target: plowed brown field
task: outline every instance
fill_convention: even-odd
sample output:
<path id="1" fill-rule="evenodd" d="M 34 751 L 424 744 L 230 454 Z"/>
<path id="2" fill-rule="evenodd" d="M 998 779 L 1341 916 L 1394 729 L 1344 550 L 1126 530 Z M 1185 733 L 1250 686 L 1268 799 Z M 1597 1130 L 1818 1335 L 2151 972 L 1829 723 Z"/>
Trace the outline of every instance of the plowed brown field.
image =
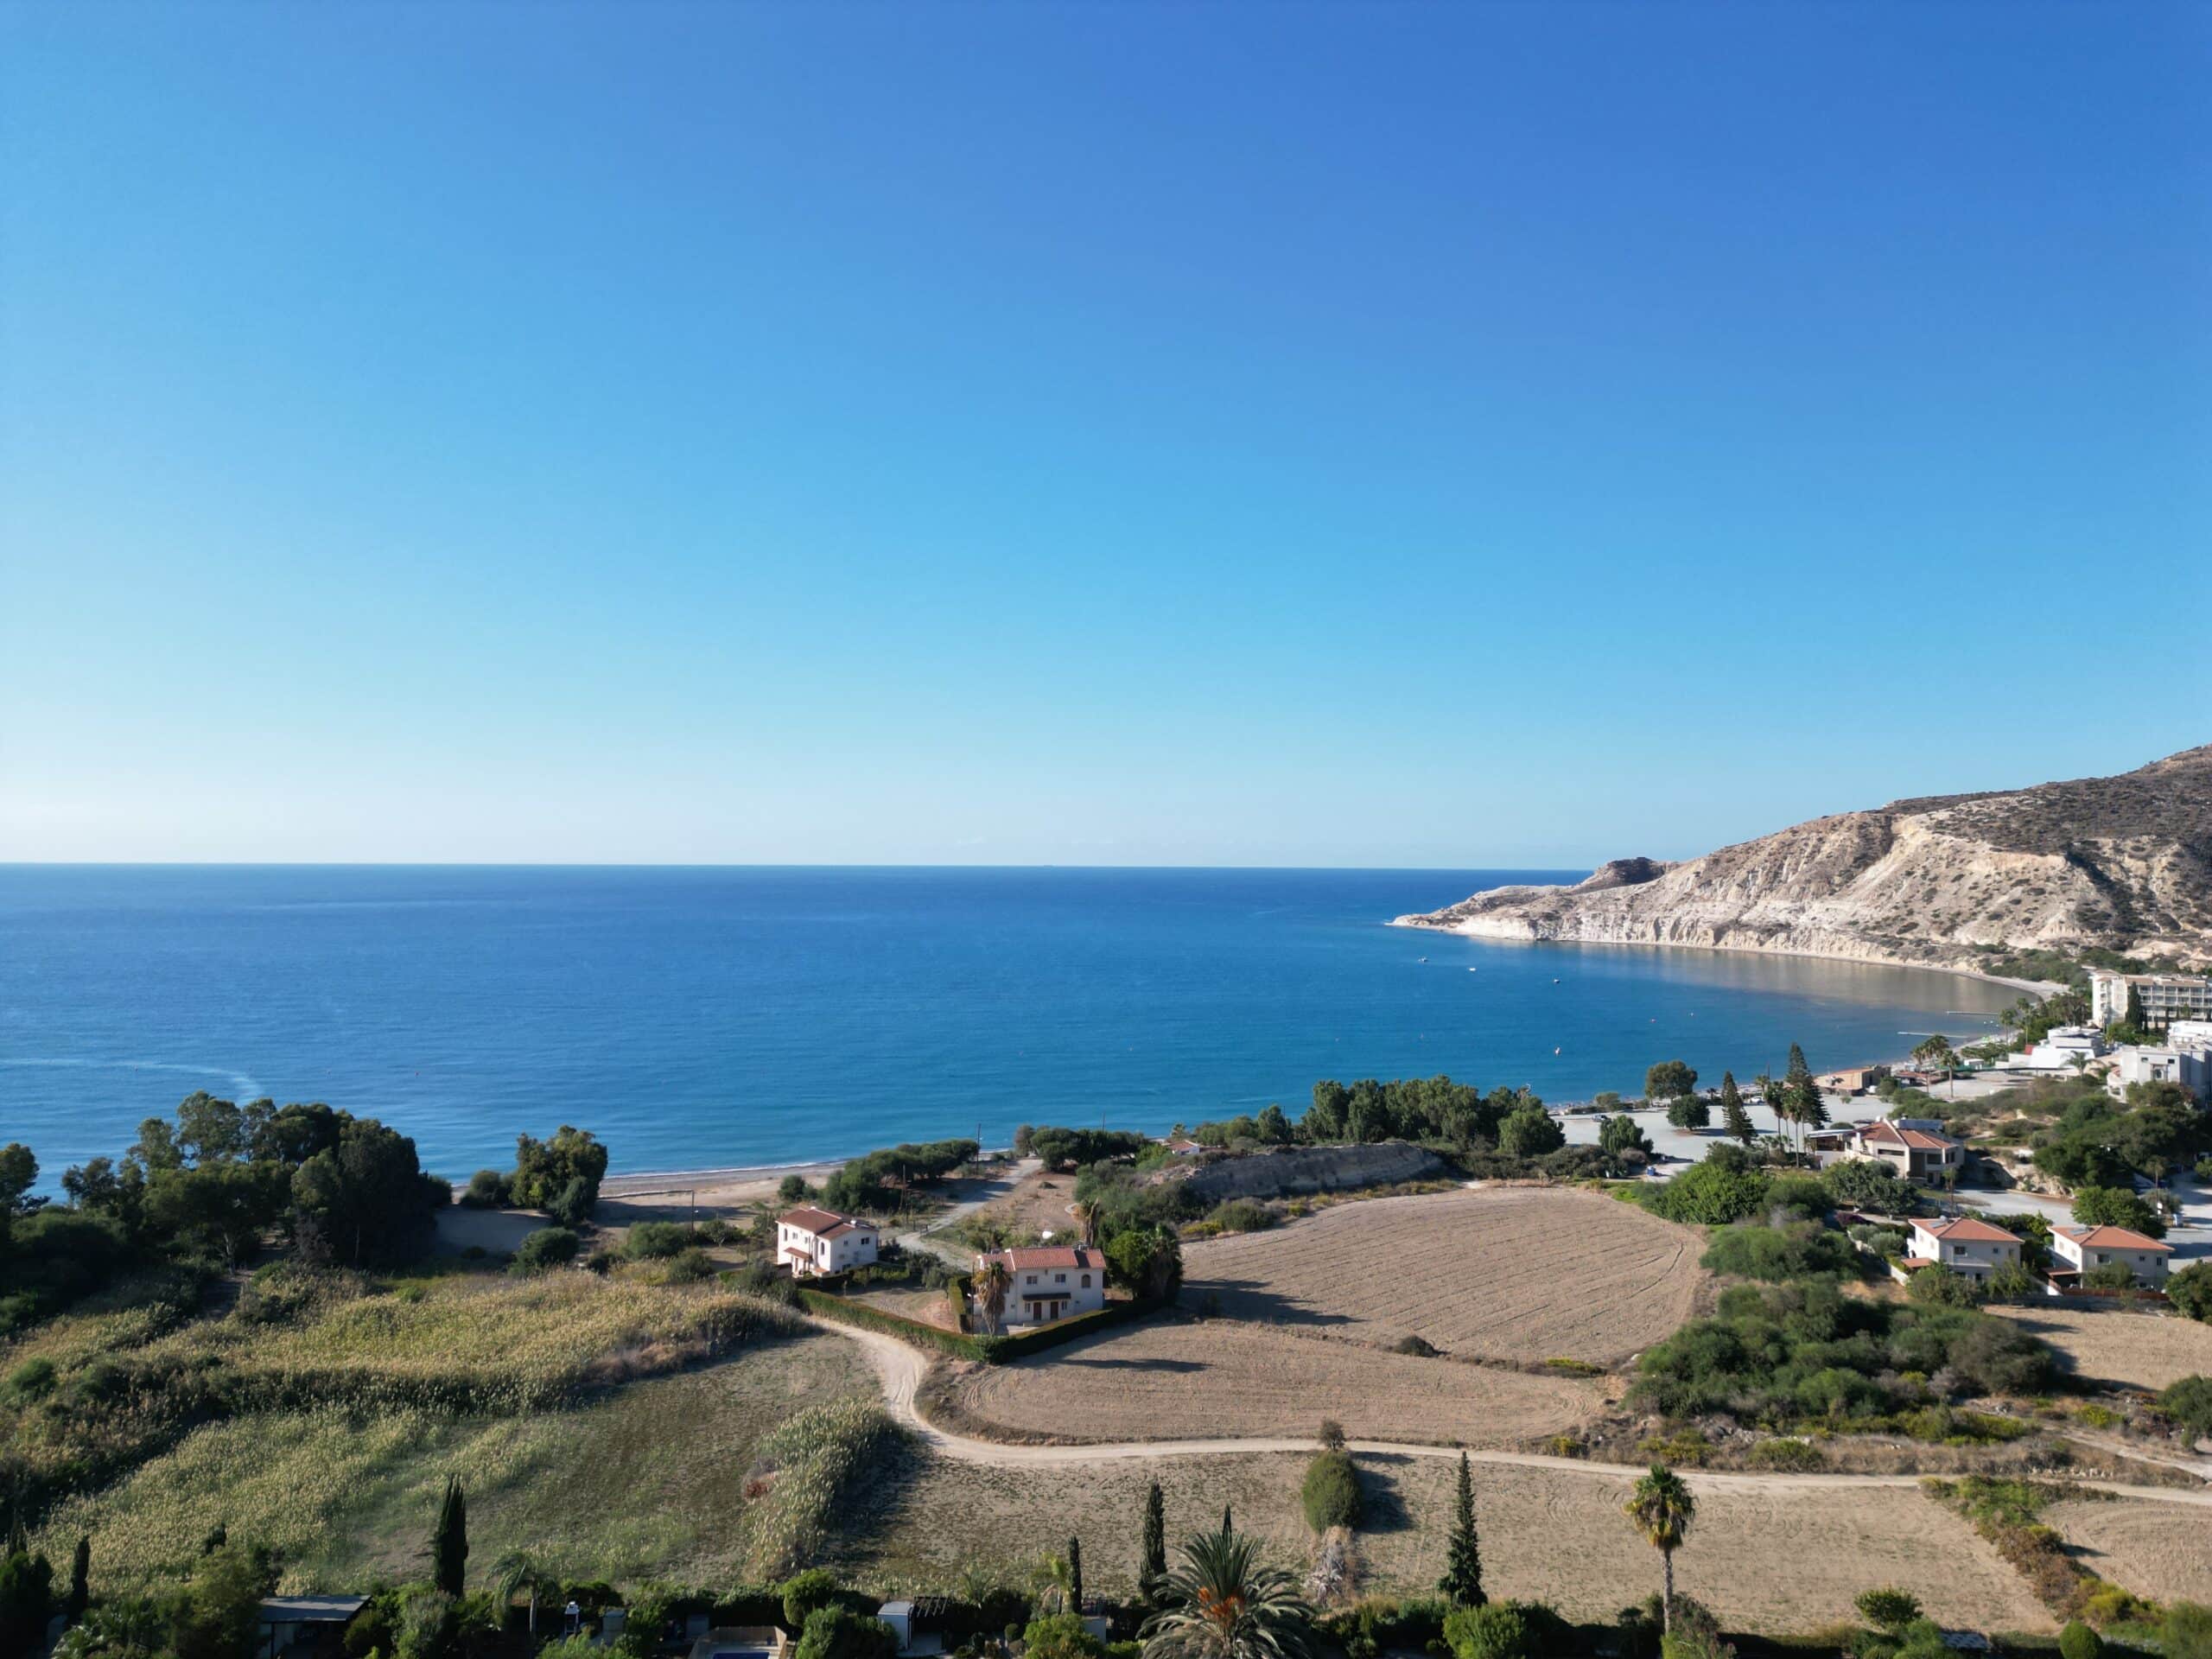
<path id="1" fill-rule="evenodd" d="M 2091 1571 L 2139 1595 L 2161 1601 L 2180 1598 L 2212 1605 L 2212 1525 L 2199 1510 L 2180 1510 L 2177 1506 L 2135 1499 L 2069 1501 L 2052 1506 L 2043 1516 Z"/>
<path id="2" fill-rule="evenodd" d="M 1414 1357 L 1222 1319 L 1184 1321 L 1171 1319 L 1103 1334 L 1013 1365 L 978 1367 L 958 1383 L 958 1403 L 976 1419 L 1025 1434 L 1092 1442 L 1184 1438 L 1262 1437 L 1314 1433 L 1324 1418 L 1338 1419 L 1353 1438 L 1503 1446 L 1570 1427 L 1596 1409 L 1602 1396 L 1594 1384 L 1444 1359 Z"/>
<path id="3" fill-rule="evenodd" d="M 1697 1234 L 1599 1193 L 1560 1188 L 1497 1187 L 1339 1205 L 1275 1230 L 1205 1241 L 1186 1249 L 1185 1306 L 1205 1306 L 1212 1295 L 1227 1318 L 1289 1326 L 1384 1346 L 1412 1334 L 1450 1354 L 1529 1363 L 1558 1357 L 1612 1364 L 1669 1335 L 1692 1315 L 1705 1276 L 1696 1264 L 1703 1245 Z"/>

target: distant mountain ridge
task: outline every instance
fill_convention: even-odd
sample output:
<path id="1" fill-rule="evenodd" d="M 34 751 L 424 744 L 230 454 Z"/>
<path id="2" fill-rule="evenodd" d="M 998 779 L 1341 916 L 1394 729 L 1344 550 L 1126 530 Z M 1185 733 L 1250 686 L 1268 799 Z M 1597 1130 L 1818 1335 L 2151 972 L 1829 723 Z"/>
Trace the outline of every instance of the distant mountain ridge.
<path id="1" fill-rule="evenodd" d="M 2113 777 L 2042 784 L 2022 790 L 1916 798 L 1816 819 L 1675 864 L 1639 857 L 1612 861 L 1576 887 L 1511 887 L 1475 895 L 1441 911 L 1396 918 L 1397 924 L 1496 938 L 1695 945 L 1971 969 L 1981 959 L 1975 947 L 2075 949 L 2101 947 L 2196 963 L 2212 961 L 2212 744 Z"/>

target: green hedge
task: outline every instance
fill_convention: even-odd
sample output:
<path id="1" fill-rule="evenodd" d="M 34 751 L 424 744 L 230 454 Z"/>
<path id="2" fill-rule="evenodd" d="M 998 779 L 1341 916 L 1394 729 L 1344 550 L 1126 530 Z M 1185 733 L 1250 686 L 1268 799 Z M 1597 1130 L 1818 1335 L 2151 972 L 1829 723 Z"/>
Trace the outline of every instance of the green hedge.
<path id="1" fill-rule="evenodd" d="M 887 1333 L 919 1346 L 931 1347 L 960 1358 L 989 1359 L 978 1338 L 954 1333 L 864 1303 L 832 1295 L 809 1287 L 798 1289 L 799 1299 L 809 1310 L 824 1317 Z"/>
<path id="2" fill-rule="evenodd" d="M 1111 1303 L 1097 1312 L 1049 1324 L 1012 1335 L 995 1337 L 957 1334 L 861 1302 L 831 1295 L 810 1287 L 800 1287 L 798 1294 L 805 1307 L 823 1316 L 896 1336 L 911 1343 L 961 1357 L 995 1363 L 1007 1363 L 1154 1313 L 1165 1303 L 1147 1299 Z"/>

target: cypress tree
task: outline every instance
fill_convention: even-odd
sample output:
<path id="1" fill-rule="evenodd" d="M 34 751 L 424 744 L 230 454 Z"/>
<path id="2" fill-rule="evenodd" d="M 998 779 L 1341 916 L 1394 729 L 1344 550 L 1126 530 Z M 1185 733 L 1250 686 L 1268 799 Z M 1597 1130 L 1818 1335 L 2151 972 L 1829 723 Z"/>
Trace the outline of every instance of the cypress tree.
<path id="1" fill-rule="evenodd" d="M 1141 1560 L 1140 1588 L 1147 1601 L 1156 1595 L 1159 1584 L 1166 1579 L 1167 1571 L 1165 1535 L 1164 1493 L 1156 1481 L 1149 1486 L 1144 1513 Z"/>
<path id="2" fill-rule="evenodd" d="M 1725 1132 L 1747 1147 L 1756 1139 L 1756 1130 L 1745 1109 L 1741 1092 L 1731 1072 L 1725 1070 L 1719 1091 Z"/>
<path id="3" fill-rule="evenodd" d="M 1079 1538 L 1071 1536 L 1068 1545 L 1068 1557 L 1070 1571 L 1070 1611 L 1080 1616 L 1084 1601 L 1082 1573 L 1082 1563 Z"/>
<path id="4" fill-rule="evenodd" d="M 73 1626 L 82 1618 L 89 1602 L 89 1582 L 90 1542 L 88 1535 L 80 1535 L 74 1550 L 70 1584 L 63 1610 L 67 1622 Z"/>
<path id="5" fill-rule="evenodd" d="M 1811 1074 L 1801 1046 L 1794 1042 L 1789 1046 L 1785 1081 L 1793 1084 L 1809 1080 Z"/>
<path id="6" fill-rule="evenodd" d="M 1455 1519 L 1448 1542 L 1446 1568 L 1439 1586 L 1442 1594 L 1455 1605 L 1477 1609 L 1485 1605 L 1486 1597 L 1482 1586 L 1479 1550 L 1474 1516 L 1471 1470 L 1468 1458 L 1463 1451 L 1460 1458 Z"/>
<path id="7" fill-rule="evenodd" d="M 465 1500 L 459 1480 L 449 1477 L 430 1545 L 432 1579 L 435 1588 L 458 1599 L 464 1592 L 465 1565 L 468 1553 Z"/>

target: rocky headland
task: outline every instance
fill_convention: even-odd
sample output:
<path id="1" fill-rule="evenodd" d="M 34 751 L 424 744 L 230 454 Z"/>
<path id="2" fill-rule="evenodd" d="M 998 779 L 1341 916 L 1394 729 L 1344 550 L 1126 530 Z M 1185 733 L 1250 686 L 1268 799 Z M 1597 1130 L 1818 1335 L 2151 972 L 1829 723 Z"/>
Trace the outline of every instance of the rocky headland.
<path id="1" fill-rule="evenodd" d="M 2205 745 L 2119 776 L 2043 784 L 2015 791 L 1919 798 L 1819 818 L 1678 863 L 1637 857 L 1614 860 L 1574 887 L 1511 887 L 1479 893 L 1440 911 L 1396 918 L 1396 924 L 1500 939 L 1607 942 L 1745 950 L 1979 970 L 1999 951 L 2101 948 L 2192 963 L 2212 962 L 2212 747 Z"/>

